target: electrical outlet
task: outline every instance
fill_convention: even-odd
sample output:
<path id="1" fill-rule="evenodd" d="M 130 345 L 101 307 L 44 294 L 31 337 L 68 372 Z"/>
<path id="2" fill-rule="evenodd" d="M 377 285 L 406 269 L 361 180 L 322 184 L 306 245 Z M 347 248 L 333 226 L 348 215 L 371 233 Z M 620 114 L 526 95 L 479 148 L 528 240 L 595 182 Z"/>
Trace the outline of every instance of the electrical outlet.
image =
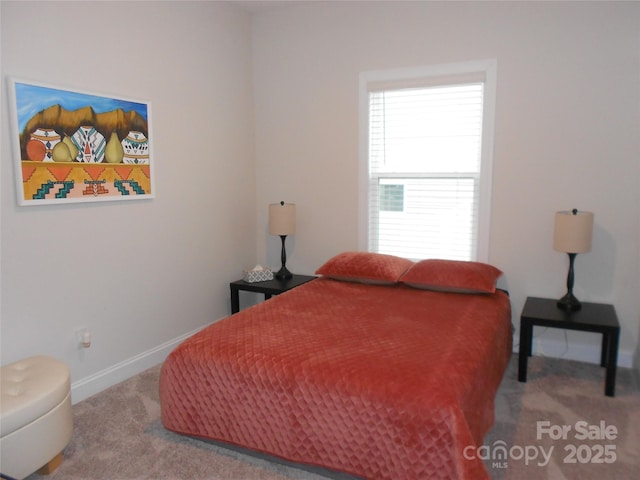
<path id="1" fill-rule="evenodd" d="M 91 335 L 87 327 L 83 327 L 75 330 L 75 334 L 77 343 L 79 347 L 84 348 L 89 348 L 91 345 Z"/>

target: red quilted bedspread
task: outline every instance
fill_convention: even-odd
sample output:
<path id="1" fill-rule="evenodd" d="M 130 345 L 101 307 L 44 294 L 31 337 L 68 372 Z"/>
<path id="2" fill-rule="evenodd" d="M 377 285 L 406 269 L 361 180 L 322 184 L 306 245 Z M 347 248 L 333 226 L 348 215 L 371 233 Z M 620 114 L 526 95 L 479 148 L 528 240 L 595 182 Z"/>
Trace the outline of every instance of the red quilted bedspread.
<path id="1" fill-rule="evenodd" d="M 170 354 L 162 368 L 160 390 L 163 426 L 178 433 L 226 442 L 285 458 L 290 461 L 322 466 L 371 479 L 473 479 L 490 478 L 481 460 L 464 458 L 464 447 L 479 445 L 494 421 L 494 398 L 511 353 L 510 301 L 503 292 L 487 295 L 443 293 L 414 289 L 402 285 L 376 286 L 320 278 L 215 323 L 185 341 Z"/>

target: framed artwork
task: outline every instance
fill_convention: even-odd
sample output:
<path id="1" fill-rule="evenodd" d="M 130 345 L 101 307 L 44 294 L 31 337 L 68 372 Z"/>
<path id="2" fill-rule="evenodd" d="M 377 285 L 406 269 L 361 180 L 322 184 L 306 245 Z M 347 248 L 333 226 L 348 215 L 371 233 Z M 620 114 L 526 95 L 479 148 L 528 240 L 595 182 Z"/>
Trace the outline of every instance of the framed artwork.
<path id="1" fill-rule="evenodd" d="M 147 199 L 155 197 L 153 159 L 151 145 L 150 104 L 146 102 L 67 89 L 14 79 L 9 79 L 11 101 L 17 194 L 18 204 L 23 206 L 102 201 Z"/>

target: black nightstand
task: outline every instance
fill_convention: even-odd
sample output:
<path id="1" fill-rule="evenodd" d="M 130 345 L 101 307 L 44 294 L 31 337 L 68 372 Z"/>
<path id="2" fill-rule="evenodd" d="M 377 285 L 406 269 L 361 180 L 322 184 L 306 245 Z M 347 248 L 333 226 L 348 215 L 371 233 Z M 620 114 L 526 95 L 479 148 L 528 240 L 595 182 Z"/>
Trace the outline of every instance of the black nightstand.
<path id="1" fill-rule="evenodd" d="M 581 310 L 575 311 L 565 311 L 558 308 L 554 299 L 527 297 L 521 316 L 520 335 L 518 380 L 526 383 L 528 357 L 532 355 L 533 326 L 540 326 L 593 332 L 602 333 L 601 366 L 606 367 L 605 394 L 614 397 L 620 327 L 613 305 L 583 302 Z"/>
<path id="2" fill-rule="evenodd" d="M 316 276 L 298 275 L 294 274 L 291 279 L 282 280 L 274 279 L 266 281 L 250 283 L 243 280 L 238 280 L 230 283 L 231 299 L 231 314 L 236 313 L 240 310 L 239 305 L 239 290 L 252 292 L 263 293 L 266 301 L 273 295 L 279 294 L 308 282 L 317 278 Z"/>

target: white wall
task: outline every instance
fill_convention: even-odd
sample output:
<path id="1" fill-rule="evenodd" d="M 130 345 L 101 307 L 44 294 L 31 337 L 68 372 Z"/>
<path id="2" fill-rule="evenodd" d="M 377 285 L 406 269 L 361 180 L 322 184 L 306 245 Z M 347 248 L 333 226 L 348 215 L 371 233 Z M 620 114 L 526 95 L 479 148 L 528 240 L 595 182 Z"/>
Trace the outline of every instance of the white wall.
<path id="1" fill-rule="evenodd" d="M 65 361 L 71 368 L 74 402 L 161 359 L 182 336 L 230 313 L 228 282 L 239 277 L 244 266 L 255 263 L 255 167 L 253 155 L 253 113 L 251 83 L 250 19 L 247 14 L 225 4 L 205 2 L 1 2 L 2 129 L 1 184 L 2 255 L 1 364 L 34 354 L 47 354 Z M 155 172 L 157 196 L 154 200 L 31 207 L 17 207 L 9 132 L 6 75 L 152 102 L 153 168 Z M 78 350 L 73 330 L 84 325 L 94 336 L 89 350 Z"/>
<path id="2" fill-rule="evenodd" d="M 49 354 L 71 365 L 74 402 L 163 358 L 182 337 L 229 312 L 228 282 L 257 261 L 279 266 L 279 239 L 266 234 L 267 203 L 282 200 L 297 202 L 298 232 L 287 240 L 290 270 L 310 274 L 333 253 L 358 247 L 358 75 L 360 71 L 493 58 L 498 59 L 498 93 L 494 168 L 491 261 L 506 272 L 512 297 L 515 324 L 526 295 L 557 297 L 563 295 L 567 258 L 551 249 L 553 212 L 574 206 L 596 212 L 593 252 L 577 257 L 576 292 L 580 299 L 615 303 L 622 325 L 622 365 L 637 348 L 640 328 L 640 161 L 640 65 L 639 4 L 399 2 L 294 4 L 250 18 L 234 6 L 213 2 L 4 2 L 0 3 L 2 89 L 0 151 L 1 289 L 0 344 L 2 365 L 32 354 Z M 151 101 L 157 198 L 153 200 L 20 208 L 16 205 L 5 76 L 11 76 Z M 568 356 L 597 359 L 598 339 L 593 335 L 570 332 Z M 87 326 L 93 334 L 92 348 L 78 351 L 73 332 L 78 326 Z M 564 352 L 564 337 L 549 330 L 541 335 L 550 354 Z M 197 164 L 196 175 L 185 166 Z"/>
<path id="3" fill-rule="evenodd" d="M 620 364 L 629 366 L 638 342 L 640 299 L 639 257 L 640 157 L 640 3 L 591 2 L 322 2 L 262 13 L 254 19 L 253 34 L 256 125 L 258 257 L 275 266 L 278 262 L 278 239 L 266 234 L 266 204 L 281 199 L 297 203 L 298 231 L 290 242 L 288 267 L 294 272 L 311 273 L 325 260 L 340 251 L 358 249 L 358 74 L 363 71 L 496 58 L 498 74 L 490 261 L 506 272 L 516 327 L 526 295 L 558 298 L 566 292 L 567 257 L 551 249 L 554 211 L 575 208 L 595 212 L 595 228 L 592 252 L 577 256 L 575 294 L 583 301 L 614 303 L 622 326 Z M 599 335 L 569 331 L 567 346 L 563 332 L 548 328 L 536 343 L 546 354 L 599 361 Z"/>

